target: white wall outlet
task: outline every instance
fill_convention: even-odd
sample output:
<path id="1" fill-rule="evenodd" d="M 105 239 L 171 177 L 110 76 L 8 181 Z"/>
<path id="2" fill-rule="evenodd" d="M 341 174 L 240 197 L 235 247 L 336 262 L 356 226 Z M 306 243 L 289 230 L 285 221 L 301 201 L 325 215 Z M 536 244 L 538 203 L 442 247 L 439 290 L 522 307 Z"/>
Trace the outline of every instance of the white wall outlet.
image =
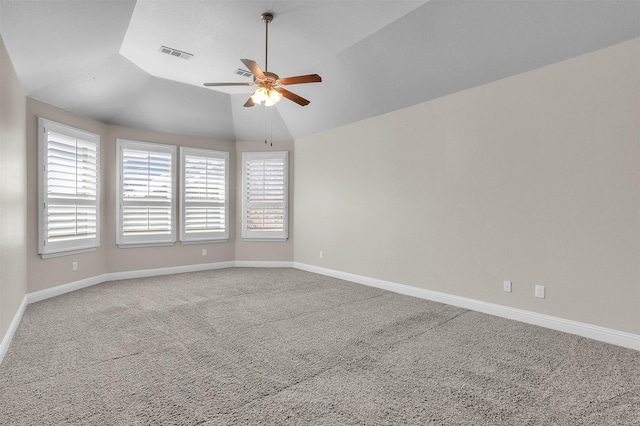
<path id="1" fill-rule="evenodd" d="M 202 256 L 207 256 L 208 254 L 208 250 L 206 249 L 202 249 Z"/>
<path id="2" fill-rule="evenodd" d="M 503 281 L 503 290 L 506 292 L 511 292 L 512 290 L 512 282 L 510 281 L 505 281 L 507 280 Z"/>
<path id="3" fill-rule="evenodd" d="M 78 263 L 79 262 L 76 261 L 72 262 L 72 271 L 74 271 L 74 272 L 78 270 Z"/>
<path id="4" fill-rule="evenodd" d="M 535 288 L 535 297 L 540 298 L 545 298 L 545 286 L 540 285 L 536 285 Z"/>
<path id="5" fill-rule="evenodd" d="M 324 255 L 323 251 L 320 251 L 319 254 L 319 258 L 322 259 L 323 259 Z"/>

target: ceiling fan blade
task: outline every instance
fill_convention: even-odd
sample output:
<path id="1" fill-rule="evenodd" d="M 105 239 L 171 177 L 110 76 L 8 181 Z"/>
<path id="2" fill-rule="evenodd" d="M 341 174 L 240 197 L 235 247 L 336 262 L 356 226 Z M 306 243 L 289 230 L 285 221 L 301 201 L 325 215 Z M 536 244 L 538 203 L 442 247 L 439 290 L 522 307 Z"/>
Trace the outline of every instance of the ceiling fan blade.
<path id="1" fill-rule="evenodd" d="M 223 86 L 253 86 L 254 84 L 255 83 L 243 82 L 233 82 L 231 83 L 204 83 L 204 86 L 210 87 Z"/>
<path id="2" fill-rule="evenodd" d="M 304 75 L 284 78 L 279 79 L 281 85 L 285 85 L 300 84 L 307 83 L 322 82 L 322 78 L 317 74 L 312 74 L 308 75 Z"/>
<path id="3" fill-rule="evenodd" d="M 241 60 L 245 66 L 249 69 L 256 78 L 262 80 L 266 79 L 266 77 L 264 73 L 255 61 L 247 59 L 241 59 Z"/>
<path id="4" fill-rule="evenodd" d="M 243 106 L 246 107 L 253 107 L 255 104 L 252 98 L 250 96 Z"/>
<path id="5" fill-rule="evenodd" d="M 309 104 L 311 102 L 308 100 L 303 98 L 298 95 L 283 88 L 274 88 L 283 95 L 283 97 L 284 97 L 300 105 L 301 106 L 305 106 Z"/>

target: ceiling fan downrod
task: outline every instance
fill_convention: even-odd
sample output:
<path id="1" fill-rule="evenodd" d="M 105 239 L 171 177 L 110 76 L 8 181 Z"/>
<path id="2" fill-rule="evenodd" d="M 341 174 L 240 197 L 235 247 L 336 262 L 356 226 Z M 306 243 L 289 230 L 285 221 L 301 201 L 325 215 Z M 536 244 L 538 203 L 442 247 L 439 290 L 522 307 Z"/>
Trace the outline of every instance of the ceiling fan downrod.
<path id="1" fill-rule="evenodd" d="M 265 24 L 265 72 L 268 71 L 268 28 L 269 24 L 273 19 L 273 14 L 269 13 L 263 13 L 261 16 L 263 21 Z"/>

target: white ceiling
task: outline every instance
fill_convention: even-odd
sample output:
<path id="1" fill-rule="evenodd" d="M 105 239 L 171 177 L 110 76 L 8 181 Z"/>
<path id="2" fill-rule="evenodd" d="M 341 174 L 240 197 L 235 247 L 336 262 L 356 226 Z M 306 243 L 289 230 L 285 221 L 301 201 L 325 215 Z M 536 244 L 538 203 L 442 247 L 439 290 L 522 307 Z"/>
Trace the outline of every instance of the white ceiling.
<path id="1" fill-rule="evenodd" d="M 0 32 L 27 96 L 111 124 L 227 140 L 256 141 L 265 138 L 265 121 L 272 140 L 291 140 L 534 69 L 640 36 L 640 1 L 559 1 L 518 0 L 346 1 L 310 0 L 285 1 L 105 0 L 48 0 L 44 1 L 0 0 Z M 252 88 L 205 88 L 203 82 L 247 82 L 251 79 L 233 74 L 236 69 L 244 67 L 239 58 L 255 59 L 264 69 L 265 28 L 259 16 L 268 11 L 276 15 L 269 27 L 269 69 L 282 77 L 312 73 L 321 74 L 323 83 L 291 86 L 290 90 L 312 101 L 304 108 L 284 99 L 273 109 L 242 107 Z M 193 58 L 186 60 L 159 53 L 163 45 L 193 54 Z"/>

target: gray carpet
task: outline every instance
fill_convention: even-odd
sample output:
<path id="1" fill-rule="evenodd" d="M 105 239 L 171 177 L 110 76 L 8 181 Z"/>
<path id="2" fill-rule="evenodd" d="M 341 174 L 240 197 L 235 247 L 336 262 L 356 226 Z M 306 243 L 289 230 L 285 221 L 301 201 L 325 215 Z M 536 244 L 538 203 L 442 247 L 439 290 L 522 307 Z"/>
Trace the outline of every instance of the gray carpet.
<path id="1" fill-rule="evenodd" d="M 420 424 L 453 425 L 640 425 L 640 352 L 450 306 L 414 298 L 292 269 L 254 269 L 245 268 L 201 272 L 105 283 L 28 306 L 0 370 L 0 425 L 136 425 L 141 424 L 182 425 L 264 424 L 375 425 Z"/>

